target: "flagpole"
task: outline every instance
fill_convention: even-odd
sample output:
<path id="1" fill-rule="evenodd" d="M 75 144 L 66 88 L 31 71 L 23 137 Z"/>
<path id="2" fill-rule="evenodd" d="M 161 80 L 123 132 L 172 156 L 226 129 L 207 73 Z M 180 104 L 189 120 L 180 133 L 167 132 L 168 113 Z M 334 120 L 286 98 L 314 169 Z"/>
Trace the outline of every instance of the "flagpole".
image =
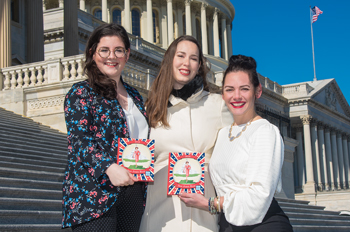
<path id="1" fill-rule="evenodd" d="M 311 6 L 310 7 L 310 19 L 311 29 L 312 45 L 313 62 L 314 76 L 314 77 L 313 81 L 317 81 L 316 75 L 315 64 L 314 48 L 313 33 L 312 21 Z"/>

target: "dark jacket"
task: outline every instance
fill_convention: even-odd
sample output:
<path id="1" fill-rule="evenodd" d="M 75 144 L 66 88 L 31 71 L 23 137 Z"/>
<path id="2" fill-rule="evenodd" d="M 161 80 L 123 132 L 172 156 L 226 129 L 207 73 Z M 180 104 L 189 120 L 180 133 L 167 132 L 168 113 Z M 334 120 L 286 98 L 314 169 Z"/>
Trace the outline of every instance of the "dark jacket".
<path id="1" fill-rule="evenodd" d="M 68 161 L 63 184 L 63 214 L 62 227 L 69 227 L 97 218 L 107 211 L 114 203 L 118 204 L 118 199 L 124 197 L 126 187 L 116 187 L 112 185 L 105 171 L 111 164 L 116 163 L 117 154 L 118 138 L 129 138 L 128 126 L 124 112 L 117 99 L 109 100 L 96 93 L 89 85 L 88 81 L 83 81 L 73 85 L 67 94 L 65 99 L 64 108 L 67 129 L 68 149 Z M 140 112 L 147 118 L 142 98 L 137 90 L 122 82 L 129 95 Z"/>

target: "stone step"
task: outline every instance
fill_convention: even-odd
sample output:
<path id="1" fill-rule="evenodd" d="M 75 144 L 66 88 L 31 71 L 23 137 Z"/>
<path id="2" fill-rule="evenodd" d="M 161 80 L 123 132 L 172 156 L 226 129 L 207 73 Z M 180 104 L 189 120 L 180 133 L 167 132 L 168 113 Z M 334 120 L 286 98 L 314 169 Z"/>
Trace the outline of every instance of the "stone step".
<path id="1" fill-rule="evenodd" d="M 53 153 L 51 154 L 47 153 L 35 154 L 28 154 L 24 151 L 18 151 L 16 152 L 4 150 L 7 148 L 2 148 L 0 151 L 0 155 L 2 156 L 6 156 L 19 158 L 39 160 L 51 162 L 64 163 L 67 161 L 67 154 L 57 154 Z"/>
<path id="2" fill-rule="evenodd" d="M 0 176 L 3 177 L 14 178 L 18 178 L 36 180 L 60 182 L 62 183 L 64 177 L 63 173 L 48 172 L 42 171 L 37 171 L 20 169 L 12 168 L 0 167 Z"/>
<path id="3" fill-rule="evenodd" d="M 30 210 L 51 211 L 56 211 L 62 209 L 62 199 L 58 200 L 48 199 L 41 199 L 19 198 L 14 198 L 0 197 L 0 209 L 3 210 Z"/>
<path id="4" fill-rule="evenodd" d="M 51 199 L 55 200 L 63 198 L 62 197 L 62 190 L 58 190 L 38 189 L 29 188 L 9 187 L 0 187 L 0 196 L 3 197 L 25 198 L 34 199 Z"/>
<path id="5" fill-rule="evenodd" d="M 0 153 L 0 166 L 4 167 L 21 168 L 19 167 L 26 168 L 27 168 L 31 170 L 36 170 L 51 171 L 55 170 L 59 172 L 60 171 L 64 171 L 67 162 L 61 162 L 57 161 L 57 162 L 48 161 L 36 160 L 25 158 L 12 157 L 2 156 Z M 27 165 L 33 165 L 31 166 L 26 167 L 28 166 Z"/>
<path id="6" fill-rule="evenodd" d="M 325 208 L 326 207 L 320 206 L 309 205 L 296 203 L 288 202 L 279 202 L 279 204 L 282 208 L 285 207 L 292 207 L 305 208 L 309 209 L 324 210 Z"/>
<path id="7" fill-rule="evenodd" d="M 15 123 L 10 121 L 3 117 L 1 118 L 3 119 L 0 123 L 0 127 L 5 128 L 8 130 L 13 131 L 17 131 L 21 129 L 26 132 L 29 133 L 27 132 L 33 133 L 33 132 L 37 133 L 56 134 L 59 136 L 65 135 L 64 134 L 64 133 L 59 131 L 59 130 L 51 128 L 51 127 L 39 124 L 33 121 L 32 122 L 22 123 Z"/>
<path id="8" fill-rule="evenodd" d="M 48 232 L 62 232 L 61 225 L 62 224 L 0 224 L 0 231 L 5 232 L 35 232 L 39 231 Z M 68 228 L 63 231 L 70 231 L 72 230 Z"/>
<path id="9" fill-rule="evenodd" d="M 26 135 L 30 135 L 34 137 L 38 136 L 39 135 L 44 135 L 48 137 L 55 138 L 62 138 L 62 139 L 66 138 L 66 135 L 65 134 L 54 130 L 50 128 L 50 130 L 43 130 L 40 128 L 34 127 L 36 126 L 31 127 L 19 125 L 9 125 L 4 122 L 0 121 L 0 132 L 3 133 L 12 132 L 21 134 L 21 136 Z"/>
<path id="10" fill-rule="evenodd" d="M 339 212 L 331 211 L 320 210 L 314 209 L 301 208 L 293 207 L 281 207 L 286 214 L 292 212 L 292 213 L 307 214 L 314 214 L 331 215 L 339 215 Z"/>
<path id="11" fill-rule="evenodd" d="M 16 157 L 16 154 L 24 154 L 25 156 L 30 155 L 38 157 L 42 157 L 44 159 L 49 157 L 58 159 L 65 160 L 67 156 L 66 152 L 59 152 L 51 151 L 45 150 L 47 151 L 41 151 L 29 150 L 16 147 L 17 146 L 11 147 L 6 147 L 2 146 L 0 151 L 0 155 L 7 154 L 13 154 L 14 157 Z"/>
<path id="12" fill-rule="evenodd" d="M 310 202 L 308 201 L 302 200 L 298 200 L 286 198 L 281 198 L 275 197 L 275 198 L 278 202 L 278 203 L 282 202 L 286 202 L 300 204 L 304 204 L 309 205 Z"/>
<path id="13" fill-rule="evenodd" d="M 26 179 L 16 178 L 0 177 L 0 186 L 7 187 L 16 187 L 29 188 L 42 189 L 46 189 L 57 190 L 62 191 L 62 182 L 45 181 L 37 180 Z"/>
<path id="14" fill-rule="evenodd" d="M 299 213 L 287 212 L 286 214 L 289 218 L 300 219 L 298 218 L 309 219 L 314 219 L 331 220 L 346 220 L 350 221 L 350 218 L 348 217 L 341 216 L 337 215 L 321 214 L 313 214 Z"/>
<path id="15" fill-rule="evenodd" d="M 1 147 L 5 146 L 12 147 L 15 143 L 17 147 L 27 149 L 36 150 L 34 149 L 43 150 L 51 150 L 65 152 L 67 151 L 67 141 L 61 142 L 57 141 L 54 143 L 49 143 L 45 141 L 35 139 L 35 140 L 28 141 L 28 138 L 26 138 L 19 143 L 18 138 L 13 138 L 6 136 L 7 137 L 3 136 L 4 137 L 0 137 L 0 145 Z"/>
<path id="16" fill-rule="evenodd" d="M 49 224 L 58 225 L 61 223 L 62 213 L 61 211 L 45 211 L 23 210 L 0 210 L 0 225 L 7 224 Z M 0 229 L 2 232 L 1 228 L 0 226 Z"/>
<path id="17" fill-rule="evenodd" d="M 21 163 L 17 163 L 2 161 L 0 164 L 1 167 L 11 168 L 20 169 L 24 169 L 34 171 L 55 172 L 53 173 L 64 173 L 65 167 L 61 167 L 61 168 L 49 166 L 42 165 L 38 165 Z"/>
<path id="18" fill-rule="evenodd" d="M 350 227 L 348 226 L 323 226 L 305 225 L 293 225 L 293 231 L 296 232 L 348 232 L 350 231 Z"/>
<path id="19" fill-rule="evenodd" d="M 290 221 L 292 225 L 305 225 L 324 226 L 348 226 L 350 230 L 350 221 L 348 220 L 337 220 L 315 219 L 309 220 L 311 219 L 304 219 L 300 218 L 296 219 L 290 218 Z"/>

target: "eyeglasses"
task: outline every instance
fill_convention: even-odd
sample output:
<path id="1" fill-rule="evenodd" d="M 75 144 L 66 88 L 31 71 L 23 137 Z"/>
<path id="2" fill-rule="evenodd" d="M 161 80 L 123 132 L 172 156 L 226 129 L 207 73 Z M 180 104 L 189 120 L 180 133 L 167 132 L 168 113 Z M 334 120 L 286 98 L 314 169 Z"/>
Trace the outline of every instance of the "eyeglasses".
<path id="1" fill-rule="evenodd" d="M 108 58 L 110 56 L 111 52 L 108 48 L 103 47 L 98 50 L 99 57 L 100 56 L 102 58 Z M 120 47 L 121 48 L 116 48 L 114 51 L 114 53 L 117 58 L 121 58 L 125 56 L 126 55 L 126 51 L 125 49 Z"/>

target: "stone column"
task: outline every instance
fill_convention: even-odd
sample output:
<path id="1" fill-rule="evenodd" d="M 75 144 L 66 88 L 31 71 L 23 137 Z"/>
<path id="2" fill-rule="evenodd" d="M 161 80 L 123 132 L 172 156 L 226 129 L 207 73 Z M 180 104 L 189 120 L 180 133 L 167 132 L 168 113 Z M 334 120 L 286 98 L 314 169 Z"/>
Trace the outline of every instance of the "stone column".
<path id="1" fill-rule="evenodd" d="M 185 0 L 185 11 L 186 23 L 185 21 L 186 27 L 186 35 L 192 35 L 191 13 L 191 0 Z"/>
<path id="2" fill-rule="evenodd" d="M 344 184 L 345 180 L 344 167 L 343 150 L 342 141 L 342 135 L 340 131 L 338 131 L 337 134 L 337 140 L 338 158 L 339 175 L 340 183 L 340 187 L 343 189 L 345 189 L 345 185 Z"/>
<path id="3" fill-rule="evenodd" d="M 11 52 L 11 1 L 9 0 L 1 0 L 0 3 L 0 52 L 0 68 L 8 67 L 11 66 L 12 55 Z M 2 81 L 0 78 L 0 82 L 2 83 Z"/>
<path id="4" fill-rule="evenodd" d="M 220 51 L 219 42 L 220 44 L 219 37 L 219 9 L 217 8 L 215 8 L 213 18 L 213 36 L 214 52 L 214 56 L 220 57 Z"/>
<path id="5" fill-rule="evenodd" d="M 297 127 L 296 130 L 296 138 L 298 142 L 297 149 L 296 148 L 297 153 L 297 157 L 298 177 L 298 184 L 301 189 L 304 184 L 305 184 L 305 177 L 304 160 L 303 141 L 302 132 L 303 128 L 301 127 Z"/>
<path id="6" fill-rule="evenodd" d="M 231 30 L 231 24 L 227 24 L 227 34 L 228 40 L 227 38 L 228 42 L 227 40 L 228 48 L 228 59 L 230 58 L 233 52 L 232 49 L 232 45 Z"/>
<path id="7" fill-rule="evenodd" d="M 179 3 L 178 2 L 177 9 L 177 14 L 178 30 L 178 36 L 184 35 L 183 34 L 183 5 Z"/>
<path id="8" fill-rule="evenodd" d="M 222 35 L 221 39 L 222 37 L 221 46 L 222 54 L 222 58 L 225 58 L 223 59 L 228 60 L 228 54 L 227 37 L 226 20 L 226 19 L 224 16 L 221 20 Z"/>
<path id="9" fill-rule="evenodd" d="M 174 38 L 174 31 L 173 14 L 173 4 L 172 0 L 167 0 L 167 8 L 168 30 L 168 46 L 173 42 Z"/>
<path id="10" fill-rule="evenodd" d="M 326 189 L 333 190 L 335 189 L 334 182 L 333 162 L 332 157 L 332 151 L 330 134 L 330 130 L 328 126 L 326 126 L 325 129 L 325 139 L 326 159 L 326 163 L 327 175 L 328 177 L 326 185 Z"/>
<path id="11" fill-rule="evenodd" d="M 344 179 L 345 184 L 344 188 L 349 188 L 349 155 L 348 144 L 347 137 L 345 134 L 342 139 L 343 151 L 344 163 L 344 167 L 345 181 Z"/>
<path id="12" fill-rule="evenodd" d="M 79 54 L 79 45 L 78 40 L 79 42 L 78 31 L 78 9 L 77 2 L 75 1 L 68 0 L 64 0 L 64 57 L 68 56 L 77 55 Z"/>
<path id="13" fill-rule="evenodd" d="M 322 190 L 321 174 L 320 169 L 319 150 L 318 140 L 317 133 L 317 122 L 313 120 L 311 124 L 311 129 L 312 155 L 313 161 L 314 167 L 313 165 L 314 171 L 314 177 L 317 189 L 320 190 Z"/>
<path id="14" fill-rule="evenodd" d="M 80 10 L 85 11 L 86 13 L 85 1 L 87 0 L 80 0 Z"/>
<path id="15" fill-rule="evenodd" d="M 206 12 L 206 8 L 208 5 L 209 4 L 202 3 L 201 6 L 201 26 L 202 46 L 203 54 L 208 54 L 208 43 L 207 26 L 206 21 L 207 23 Z"/>
<path id="16" fill-rule="evenodd" d="M 348 154 L 349 164 L 348 162 L 349 166 L 349 180 L 348 185 L 350 189 L 350 135 L 348 138 Z"/>
<path id="17" fill-rule="evenodd" d="M 102 11 L 102 21 L 107 22 L 108 22 L 107 9 L 107 0 L 102 0 L 102 5 L 101 3 L 102 7 L 101 5 Z"/>
<path id="18" fill-rule="evenodd" d="M 125 16 L 124 21 L 123 19 L 125 29 L 128 33 L 132 33 L 131 20 L 131 13 L 130 4 L 130 0 L 124 0 L 124 18 Z"/>
<path id="19" fill-rule="evenodd" d="M 329 188 L 327 188 L 326 183 L 328 183 L 328 179 L 326 167 L 326 156 L 325 143 L 324 132 L 324 128 L 322 124 L 320 124 L 318 130 L 318 136 L 319 154 L 321 179 L 322 185 L 322 189 L 329 190 Z"/>
<path id="20" fill-rule="evenodd" d="M 27 63 L 42 61 L 44 60 L 44 47 L 43 24 L 43 15 L 42 0 L 33 0 L 29 1 L 26 1 L 26 11 L 27 31 Z"/>
<path id="21" fill-rule="evenodd" d="M 314 173 L 313 169 L 312 150 L 311 144 L 310 127 L 310 122 L 312 118 L 310 115 L 306 115 L 300 117 L 302 121 L 303 125 L 304 142 L 305 152 L 306 175 L 306 183 L 303 187 L 304 193 L 315 193 L 315 188 Z"/>
<path id="22" fill-rule="evenodd" d="M 338 162 L 338 156 L 337 145 L 336 136 L 336 132 L 337 131 L 333 130 L 331 132 L 331 141 L 332 153 L 333 167 L 334 183 L 335 189 L 339 189 L 340 187 L 339 173 Z"/>
<path id="23" fill-rule="evenodd" d="M 154 41 L 154 36 L 153 19 L 152 4 L 152 0 L 147 0 L 147 41 L 151 43 L 155 42 Z"/>
<path id="24" fill-rule="evenodd" d="M 167 29 L 168 31 L 167 24 L 167 14 L 166 5 L 162 5 L 161 7 L 161 11 L 162 17 L 161 15 L 162 23 L 161 22 L 162 31 L 161 29 L 162 35 L 162 45 L 164 49 L 167 49 L 168 45 L 168 36 Z"/>

